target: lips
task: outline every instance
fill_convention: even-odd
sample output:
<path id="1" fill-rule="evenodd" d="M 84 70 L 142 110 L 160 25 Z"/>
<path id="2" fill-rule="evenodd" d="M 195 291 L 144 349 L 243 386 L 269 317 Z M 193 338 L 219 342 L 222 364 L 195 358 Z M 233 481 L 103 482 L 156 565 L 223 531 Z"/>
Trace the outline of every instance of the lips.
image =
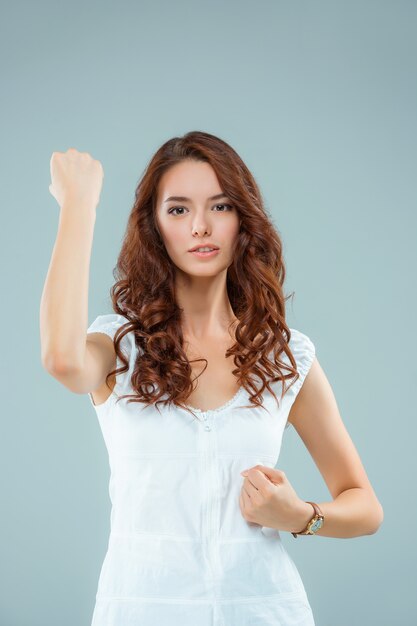
<path id="1" fill-rule="evenodd" d="M 200 245 L 196 246 L 189 250 L 191 252 L 195 251 L 201 248 L 210 248 L 218 251 L 219 247 L 213 244 L 211 244 L 207 243 L 209 244 Z"/>
<path id="2" fill-rule="evenodd" d="M 217 248 L 216 248 L 209 251 L 201 251 L 195 250 L 191 251 L 191 255 L 192 253 L 196 258 L 205 259 L 210 259 L 216 256 L 221 251 Z"/>

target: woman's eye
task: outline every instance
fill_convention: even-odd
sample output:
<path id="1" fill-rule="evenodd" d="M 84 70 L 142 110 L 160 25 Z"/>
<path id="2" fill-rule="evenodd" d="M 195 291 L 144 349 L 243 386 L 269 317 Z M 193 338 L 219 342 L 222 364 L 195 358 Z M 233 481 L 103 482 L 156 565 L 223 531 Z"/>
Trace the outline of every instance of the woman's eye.
<path id="1" fill-rule="evenodd" d="M 170 209 L 168 211 L 169 214 L 173 214 L 175 212 L 173 211 L 182 210 L 186 207 L 177 206 L 179 207 L 173 207 Z M 229 204 L 218 204 L 214 206 L 217 207 L 228 207 L 229 211 L 233 209 L 233 206 Z M 226 212 L 224 211 L 216 211 L 219 212 Z M 180 213 L 181 216 L 184 213 Z"/>
<path id="2" fill-rule="evenodd" d="M 184 207 L 175 207 L 171 208 L 168 212 L 170 214 L 179 209 L 184 209 Z"/>
<path id="3" fill-rule="evenodd" d="M 219 206 L 229 207 L 229 211 L 230 210 L 233 208 L 232 205 L 228 204 L 217 204 L 219 205 L 214 205 L 218 207 Z"/>

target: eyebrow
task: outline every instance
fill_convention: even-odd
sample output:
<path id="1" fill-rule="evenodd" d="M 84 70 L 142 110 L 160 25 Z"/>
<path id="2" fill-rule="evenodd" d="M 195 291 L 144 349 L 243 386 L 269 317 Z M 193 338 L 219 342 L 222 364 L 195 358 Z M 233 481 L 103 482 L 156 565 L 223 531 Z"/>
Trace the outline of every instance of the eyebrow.
<path id="1" fill-rule="evenodd" d="M 184 202 L 187 201 L 191 201 L 191 199 L 187 197 L 183 196 L 171 196 L 168 198 L 163 202 L 176 201 Z M 225 193 L 221 193 L 208 198 L 208 200 L 215 200 L 228 197 Z"/>

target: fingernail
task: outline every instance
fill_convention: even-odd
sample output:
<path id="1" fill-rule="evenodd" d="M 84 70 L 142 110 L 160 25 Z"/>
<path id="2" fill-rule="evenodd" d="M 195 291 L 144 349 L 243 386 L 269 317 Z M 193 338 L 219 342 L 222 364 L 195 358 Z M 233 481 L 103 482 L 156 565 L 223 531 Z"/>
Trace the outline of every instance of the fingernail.
<path id="1" fill-rule="evenodd" d="M 243 471 L 242 470 L 241 475 L 246 476 L 248 475 L 248 473 L 245 469 L 245 471 Z"/>

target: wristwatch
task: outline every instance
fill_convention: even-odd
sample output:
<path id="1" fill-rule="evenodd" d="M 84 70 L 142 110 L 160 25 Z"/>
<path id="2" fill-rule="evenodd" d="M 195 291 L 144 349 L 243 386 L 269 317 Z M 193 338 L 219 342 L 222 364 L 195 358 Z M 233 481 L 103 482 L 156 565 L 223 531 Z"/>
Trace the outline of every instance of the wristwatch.
<path id="1" fill-rule="evenodd" d="M 324 516 L 321 510 L 317 504 L 313 502 L 305 501 L 313 506 L 315 512 L 313 516 L 309 522 L 304 530 L 300 532 L 292 532 L 293 537 L 297 539 L 297 535 L 313 535 L 323 526 L 324 522 Z"/>

